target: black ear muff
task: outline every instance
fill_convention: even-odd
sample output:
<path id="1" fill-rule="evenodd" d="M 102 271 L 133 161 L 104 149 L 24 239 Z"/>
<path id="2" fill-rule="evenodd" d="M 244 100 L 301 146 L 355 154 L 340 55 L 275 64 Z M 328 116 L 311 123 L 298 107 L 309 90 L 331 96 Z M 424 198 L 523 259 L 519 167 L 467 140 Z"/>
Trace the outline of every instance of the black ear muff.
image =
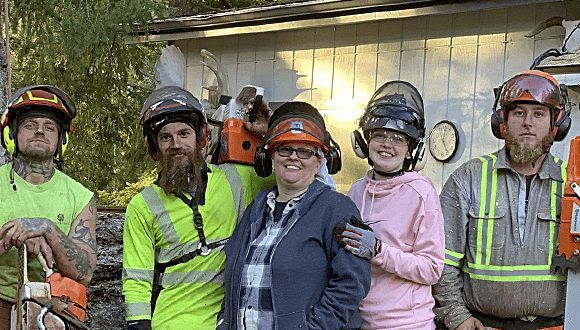
<path id="1" fill-rule="evenodd" d="M 254 169 L 257 175 L 261 177 L 269 177 L 272 173 L 272 160 L 267 151 L 261 144 L 257 148 L 256 152 L 254 165 Z"/>
<path id="2" fill-rule="evenodd" d="M 571 119 L 570 115 L 571 109 L 571 105 L 568 96 L 568 90 L 566 85 L 560 83 L 560 88 L 561 94 L 563 98 L 564 104 L 564 110 L 560 110 L 555 116 L 554 122 L 554 126 L 552 130 L 552 136 L 555 141 L 561 141 L 565 138 L 571 127 Z"/>
<path id="3" fill-rule="evenodd" d="M 147 134 L 146 136 L 147 148 L 149 155 L 152 156 L 156 154 L 157 152 L 157 145 L 155 139 L 151 134 Z"/>
<path id="4" fill-rule="evenodd" d="M 326 156 L 327 163 L 326 164 L 329 174 L 333 175 L 339 172 L 342 168 L 341 153 L 340 146 L 329 136 L 330 144 L 329 150 Z"/>
<path id="5" fill-rule="evenodd" d="M 490 122 L 493 135 L 498 139 L 503 139 L 502 135 L 504 130 L 503 111 L 501 108 L 498 112 L 494 110 L 491 116 L 491 122 Z"/>
<path id="6" fill-rule="evenodd" d="M 493 89 L 494 95 L 494 102 L 492 110 L 491 119 L 490 123 L 492 132 L 494 136 L 498 139 L 504 139 L 503 134 L 505 130 L 504 125 L 504 116 L 503 109 L 496 110 L 499 100 L 502 88 L 503 88 L 503 83 L 502 85 Z"/>
<path id="7" fill-rule="evenodd" d="M 558 116 L 555 120 L 554 126 L 552 130 L 552 136 L 554 141 L 563 141 L 571 127 L 571 121 L 570 114 L 569 110 L 565 111 L 559 111 Z"/>
<path id="8" fill-rule="evenodd" d="M 368 146 L 366 142 L 361 133 L 357 130 L 351 132 L 350 136 L 351 140 L 351 145 L 355 154 L 360 158 L 367 158 L 369 155 Z"/>

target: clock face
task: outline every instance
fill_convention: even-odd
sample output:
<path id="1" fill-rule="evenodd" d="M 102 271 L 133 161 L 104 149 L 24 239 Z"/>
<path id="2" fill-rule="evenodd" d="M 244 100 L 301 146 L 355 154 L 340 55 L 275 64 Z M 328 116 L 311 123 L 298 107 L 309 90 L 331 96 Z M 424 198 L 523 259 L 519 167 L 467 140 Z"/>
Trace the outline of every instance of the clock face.
<path id="1" fill-rule="evenodd" d="M 448 160 L 453 157 L 458 147 L 458 132 L 454 124 L 448 121 L 441 121 L 434 126 L 429 138 L 429 149 L 432 156 L 437 160 L 443 162 Z"/>

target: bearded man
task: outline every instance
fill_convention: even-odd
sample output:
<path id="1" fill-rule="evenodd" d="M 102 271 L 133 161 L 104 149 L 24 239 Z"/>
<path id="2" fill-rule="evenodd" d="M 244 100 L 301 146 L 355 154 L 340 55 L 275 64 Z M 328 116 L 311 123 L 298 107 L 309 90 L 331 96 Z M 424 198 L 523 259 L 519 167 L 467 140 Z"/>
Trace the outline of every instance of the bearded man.
<path id="1" fill-rule="evenodd" d="M 563 319 L 565 276 L 550 271 L 553 255 L 557 251 L 561 200 L 566 172 L 566 164 L 549 153 L 553 141 L 562 141 L 569 130 L 571 122 L 565 86 L 560 86 L 554 77 L 541 71 L 529 70 L 513 77 L 502 85 L 494 106 L 491 123 L 494 136 L 505 141 L 505 147 L 494 153 L 468 161 L 451 174 L 444 186 L 440 196 L 445 222 L 446 257 L 443 273 L 433 292 L 439 306 L 435 308 L 438 319 L 451 329 L 533 329 L 561 328 Z"/>
<path id="2" fill-rule="evenodd" d="M 259 178 L 251 166 L 240 167 L 207 165 L 202 158 L 201 151 L 206 142 L 206 119 L 199 101 L 189 92 L 181 88 L 172 86 L 154 90 L 146 100 L 141 113 L 141 123 L 148 153 L 153 160 L 158 161 L 158 179 L 134 197 L 127 206 L 124 228 L 123 261 L 123 291 L 128 329 L 215 329 L 218 313 L 224 296 L 223 273 L 225 258 L 223 247 L 232 233 L 245 208 L 258 192 L 273 185 L 272 178 Z M 266 105 L 254 128 L 265 128 L 269 109 Z M 257 134 L 265 132 L 253 131 Z"/>

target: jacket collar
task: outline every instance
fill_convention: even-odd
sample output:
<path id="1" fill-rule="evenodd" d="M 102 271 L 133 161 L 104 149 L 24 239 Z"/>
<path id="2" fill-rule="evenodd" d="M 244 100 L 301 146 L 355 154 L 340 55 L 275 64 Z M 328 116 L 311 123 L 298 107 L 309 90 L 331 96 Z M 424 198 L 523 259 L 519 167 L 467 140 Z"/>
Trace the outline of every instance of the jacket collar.
<path id="1" fill-rule="evenodd" d="M 550 178 L 557 181 L 563 181 L 561 170 L 561 166 L 558 165 L 555 158 L 552 154 L 548 152 L 537 174 L 540 179 L 546 179 Z M 509 169 L 515 172 L 512 167 L 507 155 L 507 150 L 505 146 L 496 153 L 497 159 L 494 165 L 494 169 Z"/>
<path id="2" fill-rule="evenodd" d="M 304 214 L 306 210 L 310 208 L 319 195 L 325 190 L 330 189 L 328 185 L 317 180 L 314 180 L 310 185 L 301 200 L 297 208 L 297 212 L 300 214 Z M 251 222 L 255 222 L 261 219 L 264 211 L 268 206 L 266 205 L 267 201 L 267 197 L 269 193 L 273 191 L 278 195 L 277 187 L 261 192 L 255 199 L 254 206 L 252 210 L 252 217 Z"/>

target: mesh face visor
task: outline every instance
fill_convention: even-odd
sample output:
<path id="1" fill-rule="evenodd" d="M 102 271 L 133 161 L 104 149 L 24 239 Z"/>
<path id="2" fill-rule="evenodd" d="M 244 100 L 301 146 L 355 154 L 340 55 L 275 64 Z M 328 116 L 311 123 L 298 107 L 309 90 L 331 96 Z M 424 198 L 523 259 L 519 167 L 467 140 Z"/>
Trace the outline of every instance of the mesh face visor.
<path id="1" fill-rule="evenodd" d="M 378 88 L 367 105 L 366 109 L 384 108 L 390 105 L 403 107 L 408 111 L 414 112 L 419 119 L 419 124 L 423 126 L 424 111 L 424 107 L 422 98 L 416 88 L 407 82 L 403 81 L 391 81 Z"/>
<path id="2" fill-rule="evenodd" d="M 551 109 L 563 109 L 564 101 L 559 87 L 546 78 L 539 76 L 526 74 L 524 75 L 519 75 L 507 81 L 503 87 L 499 99 L 500 108 L 515 102 L 530 101 L 537 102 L 550 108 Z"/>
<path id="3" fill-rule="evenodd" d="M 382 106 L 370 110 L 361 122 L 361 127 L 363 130 L 367 139 L 371 130 L 384 128 L 400 132 L 416 140 L 422 138 L 422 132 L 418 130 L 419 123 L 419 119 L 415 117 L 413 110 L 405 107 L 397 106 Z"/>

